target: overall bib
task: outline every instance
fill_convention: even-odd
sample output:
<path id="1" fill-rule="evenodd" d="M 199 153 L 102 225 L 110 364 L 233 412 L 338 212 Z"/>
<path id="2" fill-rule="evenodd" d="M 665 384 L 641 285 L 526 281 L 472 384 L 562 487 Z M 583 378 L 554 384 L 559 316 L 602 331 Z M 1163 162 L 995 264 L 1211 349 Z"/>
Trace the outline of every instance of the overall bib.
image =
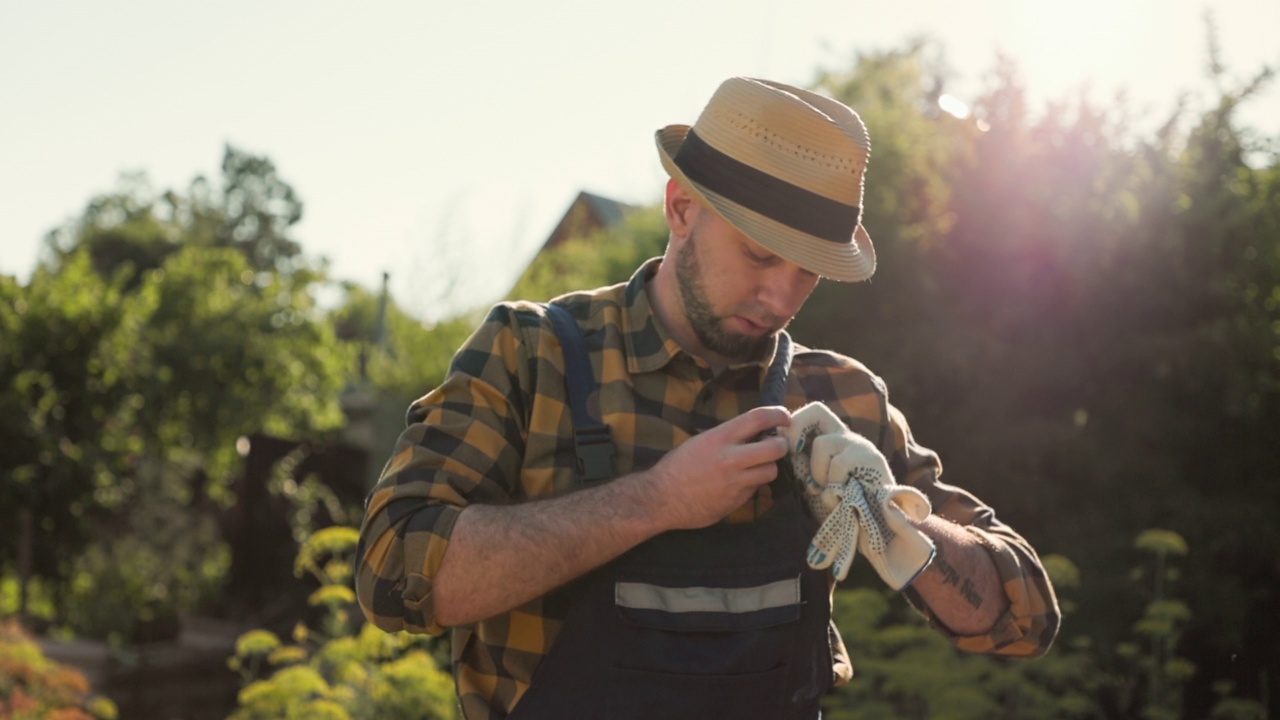
<path id="1" fill-rule="evenodd" d="M 509 718 L 521 720 L 555 719 L 666 720 L 737 718 L 813 720 L 819 716 L 819 699 L 833 684 L 829 576 L 809 568 L 804 559 L 816 525 L 807 512 L 788 463 L 782 461 L 777 479 L 770 484 L 773 506 L 753 522 L 718 523 L 705 529 L 668 532 L 653 538 L 580 579 L 572 586 L 570 607 L 564 627 Z M 775 359 L 761 404 L 781 404 L 791 344 L 785 333 L 780 337 L 781 381 Z M 556 324 L 568 357 L 575 353 L 563 336 L 578 329 Z M 573 396 L 575 364 L 569 362 L 567 379 Z"/>

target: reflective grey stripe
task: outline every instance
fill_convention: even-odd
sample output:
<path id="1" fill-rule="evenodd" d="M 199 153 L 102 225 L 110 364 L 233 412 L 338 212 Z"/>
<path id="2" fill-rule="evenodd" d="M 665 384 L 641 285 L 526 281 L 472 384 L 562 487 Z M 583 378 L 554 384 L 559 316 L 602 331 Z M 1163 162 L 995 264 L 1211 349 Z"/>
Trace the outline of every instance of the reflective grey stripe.
<path id="1" fill-rule="evenodd" d="M 693 587 L 666 587 L 644 583 L 618 582 L 615 586 L 615 601 L 618 606 L 646 610 L 660 610 L 674 613 L 697 612 L 745 613 L 800 604 L 800 578 L 796 577 L 753 587 L 737 588 Z"/>

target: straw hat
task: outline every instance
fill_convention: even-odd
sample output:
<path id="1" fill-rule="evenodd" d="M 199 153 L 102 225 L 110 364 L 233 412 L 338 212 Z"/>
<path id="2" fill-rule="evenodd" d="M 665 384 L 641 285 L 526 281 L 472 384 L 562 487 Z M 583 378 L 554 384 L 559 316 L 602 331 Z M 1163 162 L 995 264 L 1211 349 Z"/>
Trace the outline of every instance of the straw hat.
<path id="1" fill-rule="evenodd" d="M 820 276 L 843 281 L 862 281 L 872 276 L 876 263 L 872 242 L 860 222 L 864 174 L 870 151 L 869 136 L 859 116 L 844 104 L 809 91 L 774 82 L 747 78 L 732 78 L 722 83 L 693 126 L 671 124 L 655 133 L 661 162 L 669 175 L 744 234 L 775 253 Z"/>

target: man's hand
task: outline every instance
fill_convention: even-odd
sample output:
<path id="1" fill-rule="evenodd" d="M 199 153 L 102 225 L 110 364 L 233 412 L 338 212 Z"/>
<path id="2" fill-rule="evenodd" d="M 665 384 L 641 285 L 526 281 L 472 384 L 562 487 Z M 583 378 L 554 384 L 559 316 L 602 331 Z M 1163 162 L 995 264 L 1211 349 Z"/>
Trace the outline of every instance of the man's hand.
<path id="1" fill-rule="evenodd" d="M 896 591 L 910 583 L 930 562 L 935 552 L 935 544 L 912 523 L 923 521 L 931 512 L 928 500 L 916 489 L 897 485 L 883 455 L 869 440 L 849 430 L 823 403 L 812 403 L 795 412 L 787 434 L 793 465 L 817 517 L 822 523 L 809 549 L 808 563 L 816 569 L 831 567 L 836 578 L 843 581 L 858 551 L 864 554 L 885 582 Z"/>
<path id="2" fill-rule="evenodd" d="M 789 426 L 791 421 L 789 413 L 783 407 L 763 407 L 754 409 L 703 433 L 696 435 L 668 454 L 649 471 L 655 497 L 659 500 L 664 523 L 671 529 L 694 529 L 708 526 L 720 520 L 751 498 L 758 488 L 776 479 L 776 463 L 787 453 L 787 441 L 783 436 L 772 434 L 760 437 L 764 433 Z"/>

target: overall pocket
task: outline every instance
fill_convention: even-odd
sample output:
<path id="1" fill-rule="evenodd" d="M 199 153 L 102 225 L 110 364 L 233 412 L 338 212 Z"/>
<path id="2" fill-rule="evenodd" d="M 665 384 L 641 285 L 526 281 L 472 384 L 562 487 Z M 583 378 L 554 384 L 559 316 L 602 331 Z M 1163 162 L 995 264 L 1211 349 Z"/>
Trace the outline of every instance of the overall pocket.
<path id="1" fill-rule="evenodd" d="M 800 577 L 739 577 L 736 586 L 679 585 L 677 578 L 648 576 L 644 580 L 634 577 L 614 583 L 614 603 L 625 653 L 618 655 L 609 676 L 608 719 L 631 718 L 779 717 L 787 699 L 788 664 L 797 645 L 797 631 L 802 609 Z"/>
<path id="2" fill-rule="evenodd" d="M 776 718 L 782 715 L 786 700 L 785 681 L 788 668 L 784 665 L 765 672 L 737 675 L 698 675 L 665 673 L 614 668 L 610 675 L 611 691 L 606 712 L 607 720 L 704 720 L 712 718 Z"/>

